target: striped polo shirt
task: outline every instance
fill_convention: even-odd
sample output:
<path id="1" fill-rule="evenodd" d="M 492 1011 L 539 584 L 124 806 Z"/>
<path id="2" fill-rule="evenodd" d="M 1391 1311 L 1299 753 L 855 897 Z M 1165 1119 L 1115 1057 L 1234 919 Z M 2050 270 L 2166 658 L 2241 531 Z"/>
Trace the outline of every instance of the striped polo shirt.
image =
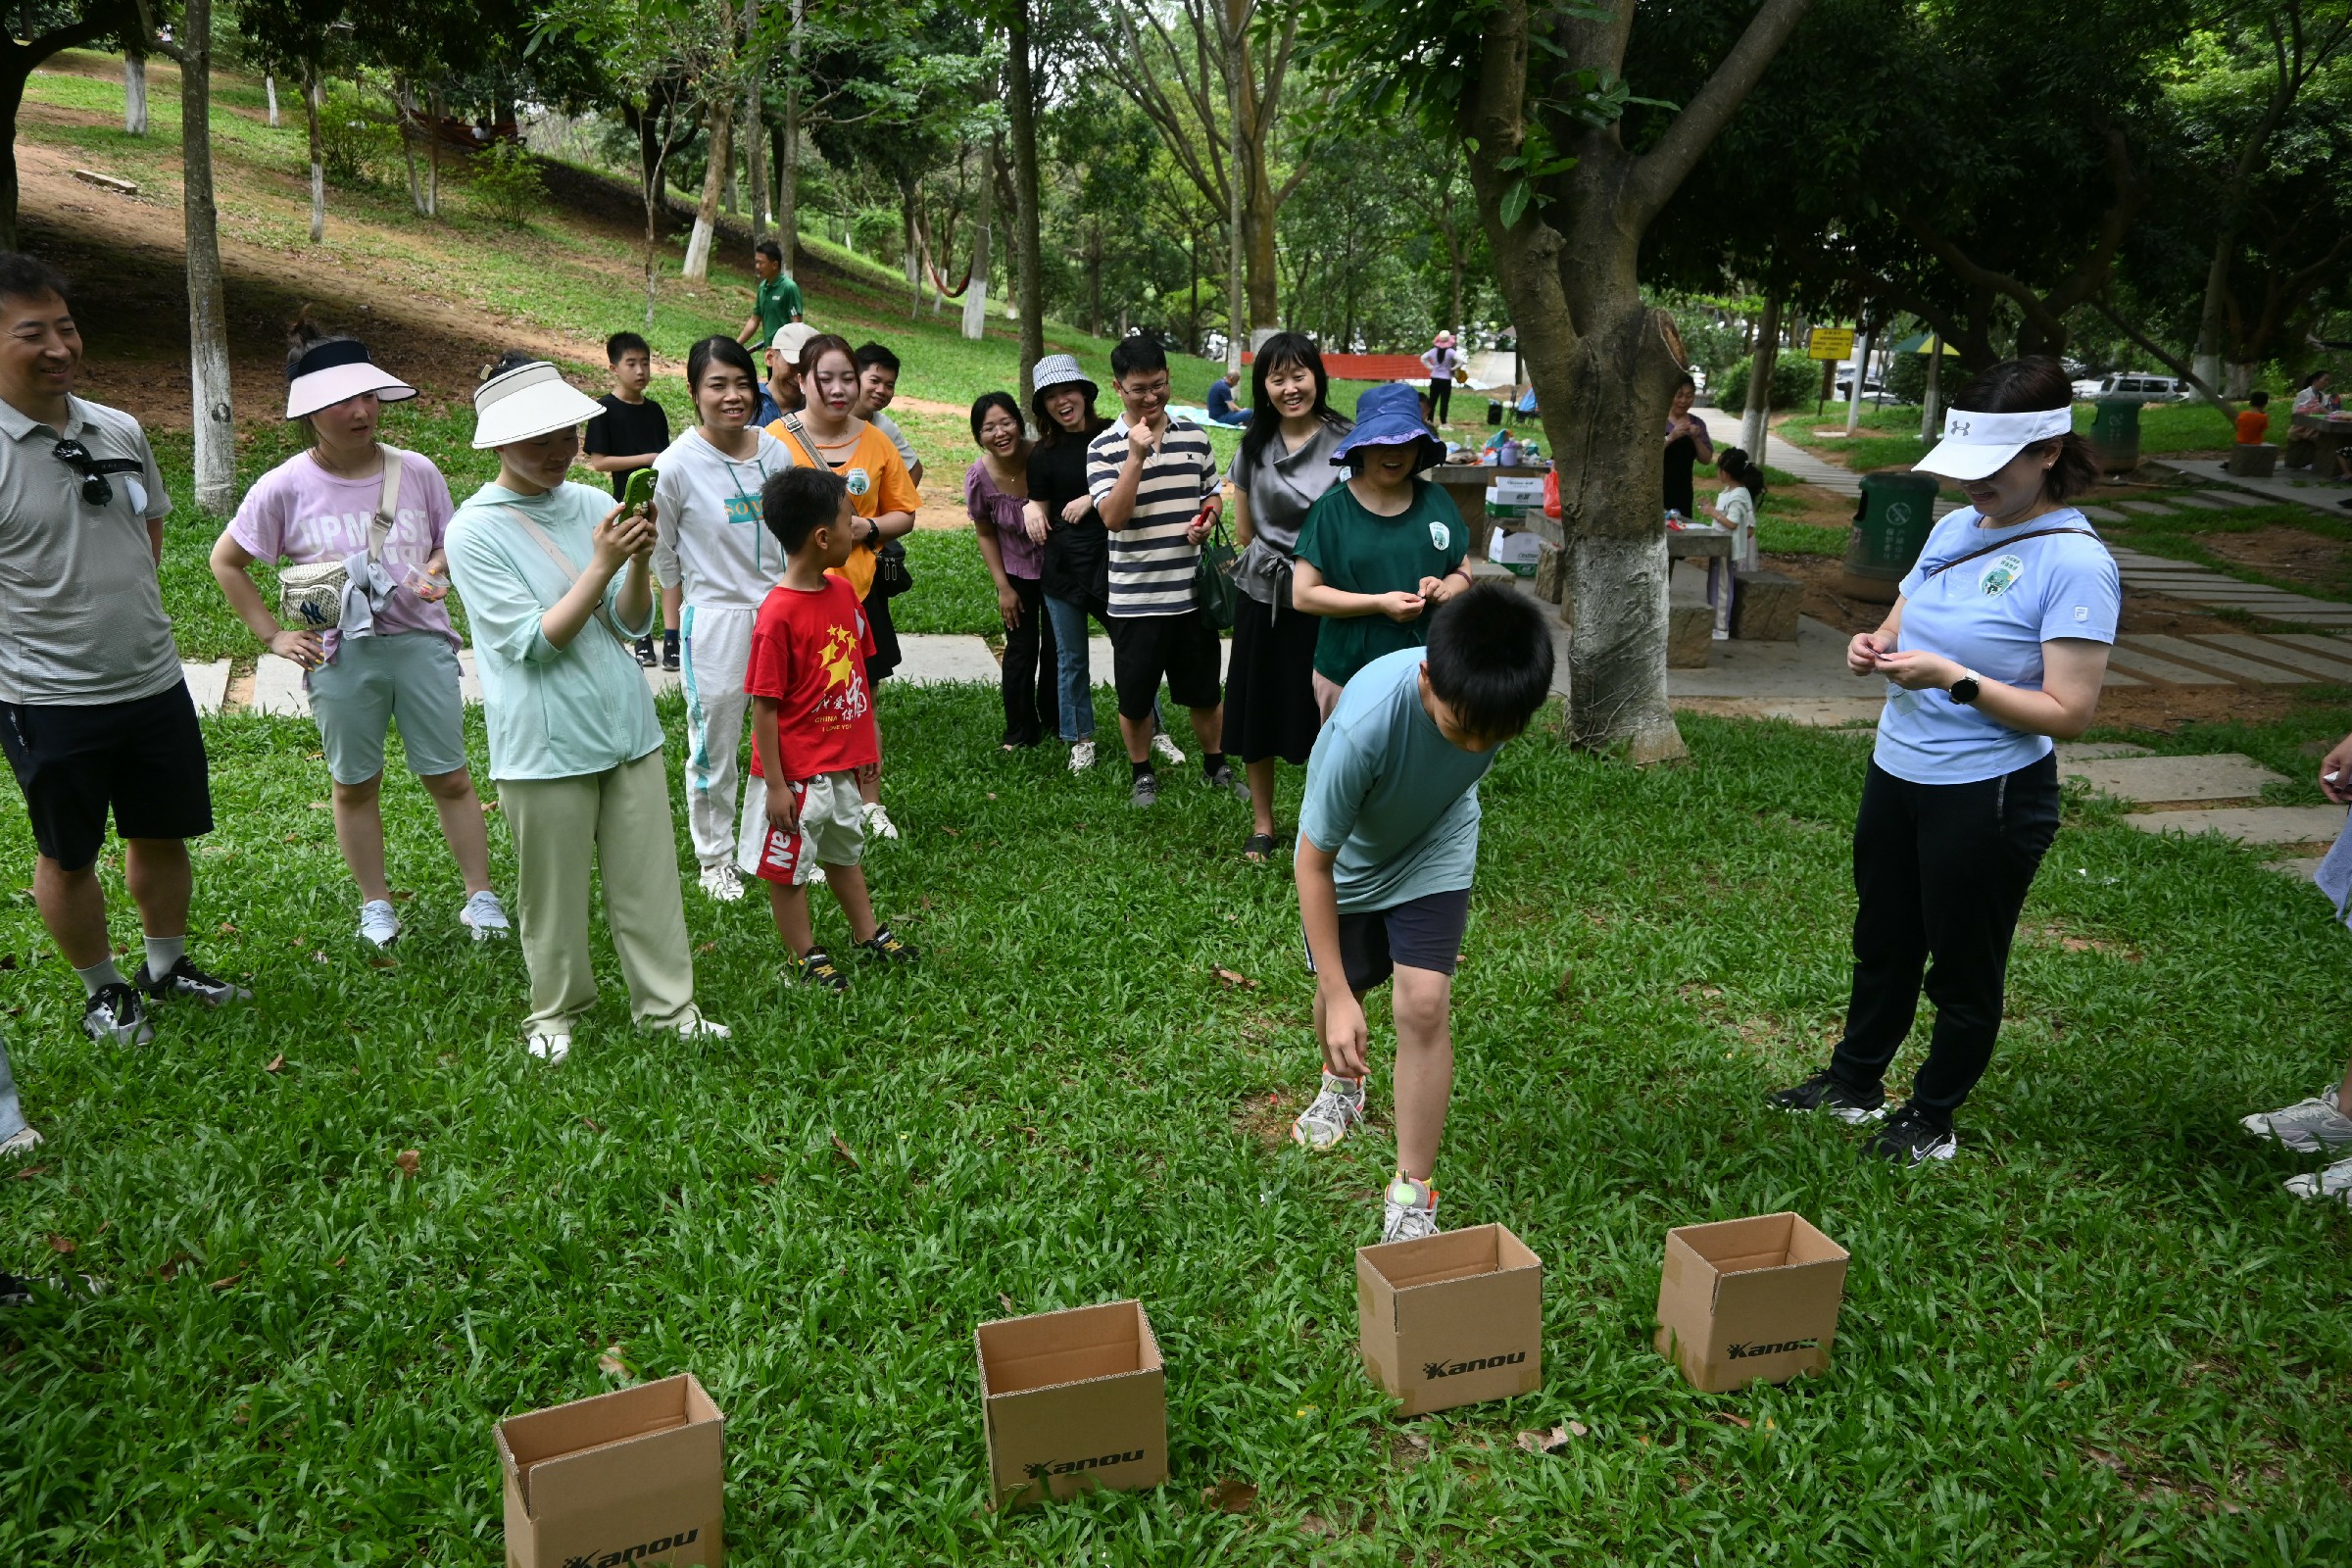
<path id="1" fill-rule="evenodd" d="M 1200 549 L 1185 536 L 1206 499 L 1221 492 L 1221 479 L 1207 432 L 1188 420 L 1169 417 L 1158 453 L 1147 460 L 1137 492 L 1137 505 L 1128 526 L 1107 533 L 1108 615 L 1115 616 L 1178 615 L 1194 608 L 1193 579 Z M 1088 449 L 1088 486 L 1098 505 L 1110 494 L 1127 460 L 1129 425 L 1122 417 L 1097 436 Z"/>

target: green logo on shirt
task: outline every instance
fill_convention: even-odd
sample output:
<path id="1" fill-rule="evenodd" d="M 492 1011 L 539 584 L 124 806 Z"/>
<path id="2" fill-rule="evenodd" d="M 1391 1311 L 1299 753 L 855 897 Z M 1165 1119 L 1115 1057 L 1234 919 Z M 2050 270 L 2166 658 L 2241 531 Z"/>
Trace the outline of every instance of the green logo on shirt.
<path id="1" fill-rule="evenodd" d="M 1429 524 L 1429 530 L 1434 548 L 1444 551 L 1449 548 L 1450 540 L 1449 528 L 1443 520 L 1432 520 Z"/>
<path id="2" fill-rule="evenodd" d="M 872 489 L 871 476 L 864 467 L 852 467 L 844 474 L 847 490 L 853 496 L 862 497 Z"/>
<path id="3" fill-rule="evenodd" d="M 1979 589 L 1984 596 L 1997 598 L 2009 590 L 2021 578 L 2025 563 L 2016 554 L 2004 554 L 1986 566 L 1980 576 Z"/>

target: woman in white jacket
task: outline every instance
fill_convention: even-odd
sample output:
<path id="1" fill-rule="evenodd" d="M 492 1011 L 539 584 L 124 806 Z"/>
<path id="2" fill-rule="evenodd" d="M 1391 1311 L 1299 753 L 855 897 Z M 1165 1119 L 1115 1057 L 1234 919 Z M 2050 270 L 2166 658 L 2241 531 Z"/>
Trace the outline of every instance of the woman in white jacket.
<path id="1" fill-rule="evenodd" d="M 748 706 L 745 679 L 757 611 L 785 566 L 782 552 L 761 522 L 760 496 L 767 476 L 794 464 L 784 443 L 749 422 L 757 407 L 759 378 L 748 352 L 733 338 L 712 335 L 692 346 L 687 374 L 698 419 L 661 457 L 656 490 L 657 541 L 653 564 L 660 580 L 682 591 L 681 680 L 688 707 L 687 813 L 705 895 L 729 902 L 742 895 L 741 871 L 753 865 L 765 825 L 764 788 L 738 765 Z"/>

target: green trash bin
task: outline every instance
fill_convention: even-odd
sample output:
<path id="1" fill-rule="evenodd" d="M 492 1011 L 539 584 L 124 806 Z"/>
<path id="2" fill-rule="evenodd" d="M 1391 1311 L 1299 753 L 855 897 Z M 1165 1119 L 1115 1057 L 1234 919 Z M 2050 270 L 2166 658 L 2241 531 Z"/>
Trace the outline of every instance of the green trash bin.
<path id="1" fill-rule="evenodd" d="M 1840 579 L 1841 591 L 1850 597 L 1889 605 L 1898 597 L 1900 581 L 1917 562 L 1934 524 L 1934 506 L 1939 483 L 1934 475 L 1903 471 L 1865 473 L 1860 482 L 1860 499 L 1851 529 Z"/>
<path id="2" fill-rule="evenodd" d="M 2095 458 L 2103 472 L 2121 474 L 2136 468 L 2140 461 L 2140 438 L 2139 421 L 2143 400 L 2136 396 L 2112 396 L 2095 399 L 2095 412 L 2089 435 Z"/>

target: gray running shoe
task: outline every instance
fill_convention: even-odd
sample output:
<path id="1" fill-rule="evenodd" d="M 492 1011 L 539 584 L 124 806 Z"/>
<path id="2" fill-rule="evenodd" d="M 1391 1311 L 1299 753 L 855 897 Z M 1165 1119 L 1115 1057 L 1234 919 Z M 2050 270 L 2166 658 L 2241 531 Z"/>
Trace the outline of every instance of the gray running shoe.
<path id="1" fill-rule="evenodd" d="M 1130 801 L 1131 808 L 1139 809 L 1151 808 L 1156 804 L 1159 796 L 1159 782 L 1155 773 L 1145 773 L 1137 776 L 1133 782 Z"/>
<path id="2" fill-rule="evenodd" d="M 1295 1120 L 1292 1131 L 1293 1141 L 1311 1151 L 1327 1150 L 1343 1140 L 1351 1127 L 1363 1120 L 1364 1097 L 1362 1081 L 1344 1078 L 1325 1072 L 1319 1096 Z"/>
<path id="3" fill-rule="evenodd" d="M 2352 1121 L 2339 1110 L 2339 1089 L 2331 1086 L 2317 1098 L 2304 1100 L 2278 1110 L 2242 1117 L 2241 1124 L 2249 1134 L 2259 1139 L 2275 1139 L 2287 1148 L 2305 1152 L 2322 1152 L 2338 1149 L 2352 1149 Z"/>
<path id="4" fill-rule="evenodd" d="M 2339 1202 L 2352 1207 L 2352 1158 L 2345 1158 L 2317 1171 L 2288 1178 L 2283 1185 L 2290 1194 L 2308 1200 L 2318 1200 Z"/>
<path id="5" fill-rule="evenodd" d="M 1416 1240 L 1439 1234 L 1440 1228 L 1434 1217 L 1436 1195 L 1434 1186 L 1414 1180 L 1399 1173 L 1391 1183 L 1384 1197 L 1383 1243 Z"/>
<path id="6" fill-rule="evenodd" d="M 1225 793 L 1230 793 L 1245 804 L 1250 803 L 1250 797 L 1248 785 L 1234 774 L 1231 767 L 1221 767 L 1211 774 L 1203 775 L 1212 789 Z"/>

